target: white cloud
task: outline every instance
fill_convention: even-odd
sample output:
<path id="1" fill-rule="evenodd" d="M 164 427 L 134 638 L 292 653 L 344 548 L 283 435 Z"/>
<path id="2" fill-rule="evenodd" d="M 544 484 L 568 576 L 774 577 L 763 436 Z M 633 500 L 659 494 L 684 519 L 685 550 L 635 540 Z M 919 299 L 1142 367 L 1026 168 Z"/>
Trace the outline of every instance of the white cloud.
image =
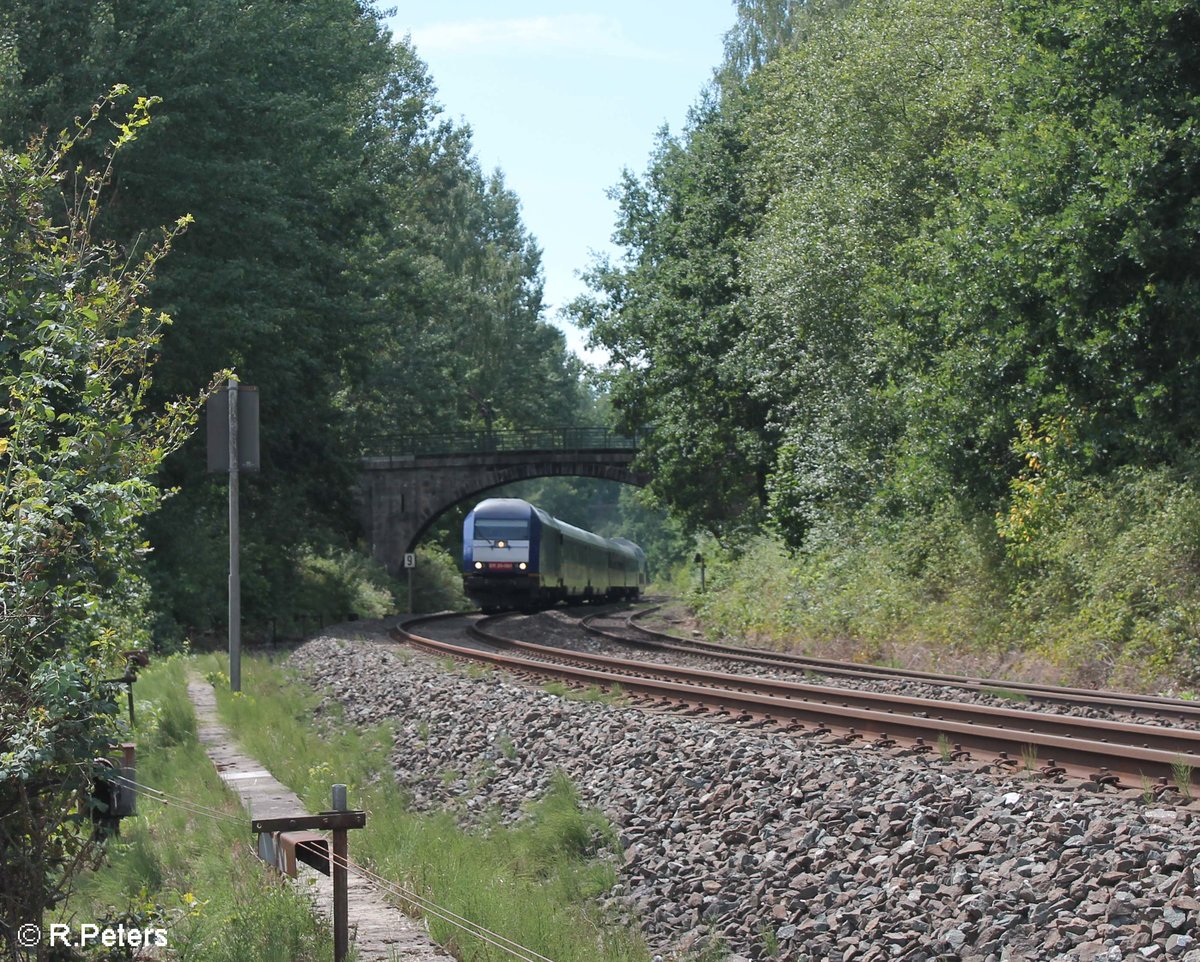
<path id="1" fill-rule="evenodd" d="M 674 58 L 665 52 L 642 47 L 626 36 L 621 23 L 614 18 L 597 15 L 564 15 L 506 19 L 477 19 L 436 23 L 412 29 L 411 36 L 418 53 L 472 53 L 486 55 L 530 54 L 568 56 L 581 54 L 627 60 L 668 61 Z"/>

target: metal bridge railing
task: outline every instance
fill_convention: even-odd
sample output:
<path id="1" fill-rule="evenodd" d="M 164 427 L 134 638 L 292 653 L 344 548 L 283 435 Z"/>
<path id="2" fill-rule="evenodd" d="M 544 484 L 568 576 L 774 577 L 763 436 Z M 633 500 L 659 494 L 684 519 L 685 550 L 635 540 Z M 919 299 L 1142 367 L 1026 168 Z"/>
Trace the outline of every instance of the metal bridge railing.
<path id="1" fill-rule="evenodd" d="M 378 435 L 366 439 L 364 454 L 368 456 L 393 456 L 525 451 L 637 449 L 639 439 L 603 428 L 587 427 L 561 427 L 563 428 L 445 433 L 439 434 Z"/>

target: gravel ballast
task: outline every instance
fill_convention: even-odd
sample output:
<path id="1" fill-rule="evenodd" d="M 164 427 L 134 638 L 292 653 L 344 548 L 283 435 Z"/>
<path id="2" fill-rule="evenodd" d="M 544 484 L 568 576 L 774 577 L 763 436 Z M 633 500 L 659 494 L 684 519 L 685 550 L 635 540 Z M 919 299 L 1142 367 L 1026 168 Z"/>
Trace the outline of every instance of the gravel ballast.
<path id="1" fill-rule="evenodd" d="M 372 637 L 317 637 L 294 652 L 289 661 L 344 706 L 346 719 L 354 724 L 396 723 L 395 773 L 419 810 L 454 809 L 468 822 L 489 809 L 517 819 L 524 804 L 542 796 L 555 769 L 571 777 L 585 802 L 604 811 L 621 834 L 620 879 L 605 907 L 615 919 L 641 925 L 650 943 L 668 959 L 721 942 L 735 958 L 1043 960 L 1179 959 L 1200 962 L 1200 903 L 1195 896 L 1195 866 L 1200 850 L 1200 827 L 1193 806 L 1146 801 L 1141 794 L 1049 785 L 1019 776 L 994 776 L 928 755 L 916 758 L 691 718 L 563 698 L 495 672 L 448 670 L 445 662 Z"/>

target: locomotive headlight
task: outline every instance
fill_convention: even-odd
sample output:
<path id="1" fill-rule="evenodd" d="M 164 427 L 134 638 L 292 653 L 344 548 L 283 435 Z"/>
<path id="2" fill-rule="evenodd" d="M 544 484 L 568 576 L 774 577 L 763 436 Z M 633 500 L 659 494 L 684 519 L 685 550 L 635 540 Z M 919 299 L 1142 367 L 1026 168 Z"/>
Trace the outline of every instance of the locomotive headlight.
<path id="1" fill-rule="evenodd" d="M 481 570 L 483 567 L 483 563 L 479 561 L 477 561 L 473 564 L 476 570 Z"/>
<path id="2" fill-rule="evenodd" d="M 495 545 L 499 548 L 505 548 L 508 543 L 503 540 L 498 540 Z"/>
<path id="3" fill-rule="evenodd" d="M 518 564 L 518 568 L 523 571 L 527 569 L 527 565 L 525 562 L 521 562 Z"/>

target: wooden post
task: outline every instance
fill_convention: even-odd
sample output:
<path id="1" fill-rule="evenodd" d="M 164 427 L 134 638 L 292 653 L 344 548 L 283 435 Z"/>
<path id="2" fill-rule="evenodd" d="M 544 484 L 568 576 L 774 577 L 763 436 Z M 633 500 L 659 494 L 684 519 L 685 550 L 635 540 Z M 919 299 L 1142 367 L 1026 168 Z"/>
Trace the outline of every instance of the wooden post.
<path id="1" fill-rule="evenodd" d="M 348 874 L 347 870 L 348 848 L 347 833 L 345 828 L 337 828 L 332 831 L 333 853 L 331 869 L 333 892 L 334 962 L 345 962 L 348 952 Z M 332 811 L 348 811 L 347 800 L 347 786 L 343 784 L 335 784 L 332 789 Z"/>
<path id="2" fill-rule="evenodd" d="M 333 883 L 334 962 L 345 962 L 348 955 L 348 858 L 347 829 L 364 828 L 366 820 L 365 812 L 347 809 L 347 793 L 345 785 L 333 785 L 333 810 L 312 816 L 290 816 L 251 820 L 251 831 L 263 835 L 326 830 L 332 833 L 332 855 L 327 866 L 322 857 L 307 860 L 322 872 L 327 868 Z M 260 837 L 258 851 L 260 856 L 280 868 L 278 848 L 283 839 L 265 840 Z M 264 856 L 264 850 L 272 854 Z"/>

